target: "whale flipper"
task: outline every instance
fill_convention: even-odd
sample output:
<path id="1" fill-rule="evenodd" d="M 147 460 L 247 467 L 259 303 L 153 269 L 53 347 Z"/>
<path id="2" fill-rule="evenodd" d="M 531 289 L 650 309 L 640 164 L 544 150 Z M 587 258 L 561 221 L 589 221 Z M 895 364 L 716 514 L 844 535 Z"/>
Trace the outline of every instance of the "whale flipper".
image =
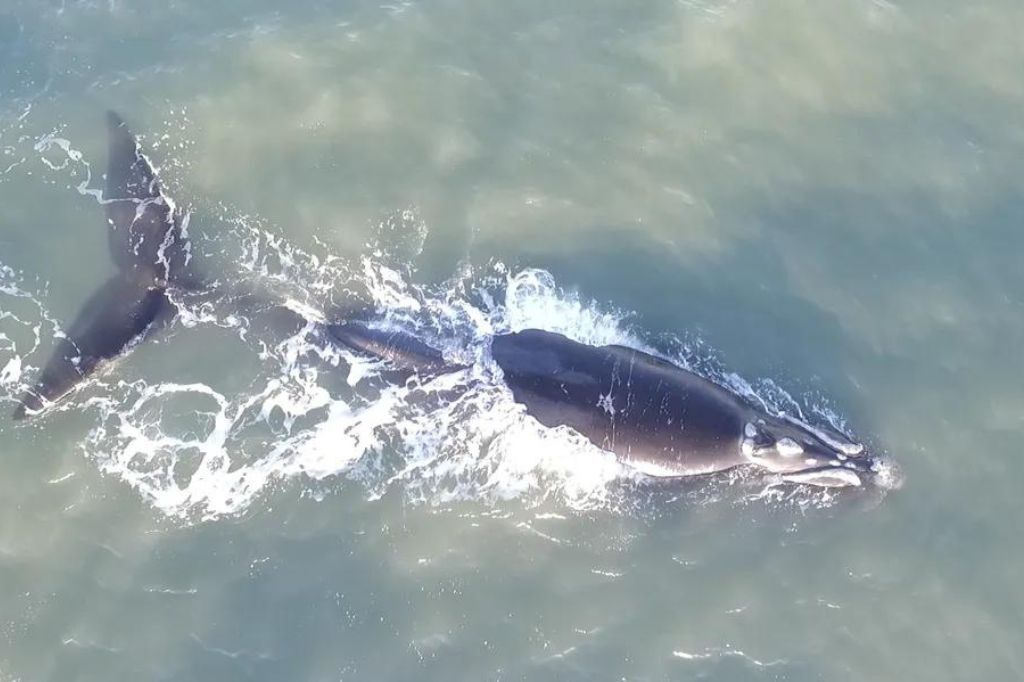
<path id="1" fill-rule="evenodd" d="M 59 339 L 56 350 L 45 366 L 35 386 L 24 395 L 13 416 L 20 419 L 37 412 L 70 392 L 104 362 L 120 355 L 132 342 L 141 337 L 159 315 L 170 307 L 162 288 L 145 286 L 120 274 L 108 281 L 92 295 L 68 329 L 65 337 Z"/>
<path id="2" fill-rule="evenodd" d="M 184 246 L 180 226 L 180 214 L 176 212 L 173 202 L 163 194 L 159 181 L 151 165 L 140 149 L 137 140 L 121 117 L 113 111 L 107 111 L 107 123 L 109 140 L 108 163 L 103 199 L 110 228 L 108 238 L 112 257 L 119 270 L 147 283 L 165 283 L 181 269 L 182 251 Z"/>

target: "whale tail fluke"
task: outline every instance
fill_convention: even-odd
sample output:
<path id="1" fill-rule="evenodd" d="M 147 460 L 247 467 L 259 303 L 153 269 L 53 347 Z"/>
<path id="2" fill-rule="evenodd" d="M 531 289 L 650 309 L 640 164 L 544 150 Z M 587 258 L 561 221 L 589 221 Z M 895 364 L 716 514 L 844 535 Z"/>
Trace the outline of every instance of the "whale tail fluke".
<path id="1" fill-rule="evenodd" d="M 164 292 L 169 282 L 188 282 L 196 277 L 183 269 L 188 250 L 181 232 L 181 214 L 176 210 L 172 200 L 163 194 L 155 171 L 140 149 L 137 140 L 117 112 L 108 111 L 106 117 L 108 132 L 108 164 L 102 203 L 106 211 L 110 252 L 119 272 L 105 283 L 90 297 L 57 345 L 34 386 L 24 394 L 13 414 L 14 419 L 21 419 L 36 413 L 73 390 L 102 363 L 120 355 L 139 339 L 160 315 L 174 311 Z"/>

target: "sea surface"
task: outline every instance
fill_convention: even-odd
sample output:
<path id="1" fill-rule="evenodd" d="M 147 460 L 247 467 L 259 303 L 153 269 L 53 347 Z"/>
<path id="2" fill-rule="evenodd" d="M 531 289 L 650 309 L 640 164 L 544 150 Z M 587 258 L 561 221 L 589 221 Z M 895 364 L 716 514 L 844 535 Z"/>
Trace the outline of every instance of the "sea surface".
<path id="1" fill-rule="evenodd" d="M 1024 5 L 1018 0 L 650 0 L 416 0 L 386 4 L 347 0 L 0 0 L 0 681 L 709 680 L 717 681 L 1022 680 L 1024 668 Z M 820 491 L 736 473 L 670 485 L 651 483 L 566 429 L 544 430 L 512 401 L 487 354 L 491 335 L 534 326 L 594 344 L 623 343 L 668 357 L 777 411 L 850 433 L 901 466 L 903 488 L 880 491 Z M 50 412 L 14 423 L 13 407 L 89 294 L 113 273 L 100 197 L 106 158 L 105 110 L 126 118 L 187 221 L 194 262 L 210 286 L 173 292 L 181 314 Z M 423 337 L 471 370 L 395 386 L 382 365 L 333 348 L 318 331 L 321 322 L 370 314 Z"/>

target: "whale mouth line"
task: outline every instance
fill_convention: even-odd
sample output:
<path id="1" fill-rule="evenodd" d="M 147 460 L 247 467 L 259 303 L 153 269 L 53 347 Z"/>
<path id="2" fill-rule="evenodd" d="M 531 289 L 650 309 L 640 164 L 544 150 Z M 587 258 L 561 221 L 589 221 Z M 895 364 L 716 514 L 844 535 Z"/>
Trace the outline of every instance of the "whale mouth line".
<path id="1" fill-rule="evenodd" d="M 832 462 L 826 465 L 778 474 L 781 481 L 787 483 L 812 485 L 828 488 L 859 487 L 869 487 L 887 490 L 896 490 L 902 487 L 905 479 L 901 468 L 891 459 L 883 457 L 845 459 L 842 463 Z"/>
<path id="2" fill-rule="evenodd" d="M 808 484 L 829 488 L 854 487 L 862 487 L 865 483 L 857 472 L 849 468 L 825 466 L 812 468 L 781 475 L 782 480 L 787 483 Z"/>

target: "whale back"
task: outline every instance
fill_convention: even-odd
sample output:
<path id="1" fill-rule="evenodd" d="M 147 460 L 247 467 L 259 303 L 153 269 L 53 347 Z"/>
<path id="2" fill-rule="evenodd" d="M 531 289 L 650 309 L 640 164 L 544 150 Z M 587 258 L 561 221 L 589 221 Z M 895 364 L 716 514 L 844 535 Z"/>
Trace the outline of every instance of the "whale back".
<path id="1" fill-rule="evenodd" d="M 567 425 L 588 438 L 592 443 L 642 470 L 659 475 L 691 475 L 724 470 L 746 462 L 738 446 L 752 409 L 735 394 L 689 371 L 644 352 L 618 346 L 596 347 L 578 343 L 558 334 L 539 330 L 527 330 L 493 338 L 492 356 L 501 369 L 515 401 L 525 406 L 526 412 L 548 427 Z"/>

